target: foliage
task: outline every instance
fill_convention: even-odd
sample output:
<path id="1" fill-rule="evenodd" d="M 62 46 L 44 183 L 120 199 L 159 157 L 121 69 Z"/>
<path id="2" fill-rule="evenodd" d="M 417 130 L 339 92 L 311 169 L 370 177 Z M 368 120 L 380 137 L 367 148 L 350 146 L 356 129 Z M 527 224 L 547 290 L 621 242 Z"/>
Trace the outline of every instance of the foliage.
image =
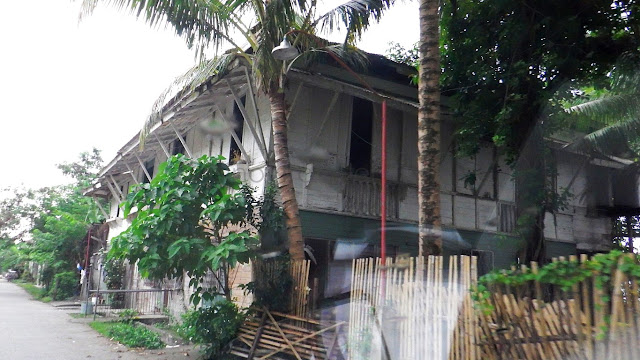
<path id="1" fill-rule="evenodd" d="M 615 250 L 608 253 L 596 255 L 589 260 L 583 262 L 563 261 L 552 262 L 543 266 L 535 274 L 529 267 L 525 270 L 517 269 L 495 271 L 481 277 L 478 282 L 478 287 L 472 290 L 473 298 L 482 310 L 491 312 L 492 308 L 489 301 L 491 287 L 495 285 L 504 285 L 515 288 L 524 286 L 531 289 L 533 283 L 556 286 L 565 291 L 570 290 L 573 286 L 591 278 L 595 279 L 594 283 L 597 289 L 604 290 L 601 300 L 609 303 L 610 297 L 607 290 L 615 288 L 612 282 L 615 271 L 619 270 L 634 281 L 640 281 L 640 257 L 636 255 L 625 254 L 620 251 Z"/>
<path id="2" fill-rule="evenodd" d="M 134 309 L 123 309 L 118 315 L 122 322 L 131 324 L 139 315 L 138 311 Z"/>
<path id="3" fill-rule="evenodd" d="M 613 247 L 615 250 L 619 250 L 623 252 L 635 252 L 635 250 L 630 248 L 636 246 L 633 241 L 630 244 L 629 237 L 631 235 L 632 239 L 635 239 L 640 229 L 640 217 L 636 216 L 631 216 L 630 219 L 627 215 L 626 217 L 619 217 L 615 219 L 612 234 L 613 232 Z M 628 233 L 631 229 L 631 234 Z"/>
<path id="4" fill-rule="evenodd" d="M 121 343 L 130 348 L 137 348 L 158 349 L 166 347 L 158 334 L 146 328 L 128 323 L 116 322 L 107 322 L 93 321 L 89 325 L 101 334 Z"/>
<path id="5" fill-rule="evenodd" d="M 230 298 L 230 289 L 205 289 L 200 285 L 207 272 L 225 271 L 239 263 L 247 263 L 251 255 L 251 247 L 257 244 L 257 239 L 248 231 L 229 231 L 227 226 L 241 226 L 245 224 L 246 209 L 243 195 L 240 191 L 240 180 L 235 178 L 221 157 L 203 157 L 193 160 L 179 154 L 160 165 L 158 173 L 149 184 L 143 184 L 131 192 L 123 204 L 125 217 L 137 210 L 136 217 L 129 228 L 114 239 L 108 255 L 109 259 L 125 259 L 137 264 L 142 276 L 157 279 L 179 277 L 185 274 L 191 279 L 190 284 L 194 289 L 191 301 L 197 306 L 201 299 L 211 301 L 220 290 Z"/>
<path id="6" fill-rule="evenodd" d="M 267 265 L 270 269 L 270 277 L 259 277 L 256 280 L 240 286 L 245 290 L 252 293 L 254 297 L 254 305 L 261 307 L 265 307 L 273 311 L 288 312 L 290 304 L 290 296 L 293 284 L 293 280 L 290 270 L 290 260 L 289 256 L 286 255 L 262 261 L 262 266 Z"/>
<path id="7" fill-rule="evenodd" d="M 640 137 L 640 109 L 637 99 L 640 94 L 640 77 L 637 66 L 640 54 L 632 53 L 623 54 L 612 72 L 609 83 L 606 88 L 598 90 L 591 88 L 582 91 L 574 91 L 575 98 L 568 102 L 567 111 L 572 114 L 570 118 L 588 134 L 571 145 L 573 149 L 588 152 L 596 152 L 620 156 L 638 158 L 638 141 Z"/>
<path id="8" fill-rule="evenodd" d="M 89 152 L 83 152 L 79 155 L 79 159 L 75 162 L 58 164 L 57 168 L 61 170 L 64 175 L 69 176 L 75 180 L 78 187 L 83 188 L 88 187 L 95 178 L 97 173 L 101 170 L 103 161 L 101 155 L 101 151 L 95 148 L 94 148 Z"/>
<path id="9" fill-rule="evenodd" d="M 53 279 L 53 285 L 51 288 L 50 293 L 51 297 L 55 300 L 64 300 L 70 297 L 74 296 L 79 283 L 79 277 L 77 273 L 73 272 L 62 272 L 55 275 Z"/>
<path id="10" fill-rule="evenodd" d="M 419 54 L 418 43 L 414 44 L 412 48 L 405 48 L 397 42 L 390 42 L 389 47 L 386 52 L 386 56 L 390 59 L 396 62 L 404 64 L 415 68 L 417 73 L 419 68 Z M 412 84 L 417 85 L 418 79 L 417 74 L 410 76 Z"/>
<path id="11" fill-rule="evenodd" d="M 82 195 L 83 187 L 94 178 L 101 161 L 99 151 L 94 149 L 91 154 L 82 152 L 78 161 L 59 165 L 64 174 L 72 177 L 76 182 L 72 184 L 38 189 L 5 189 L 3 195 L 7 194 L 0 203 L 0 268 L 21 268 L 30 260 L 46 267 L 41 276 L 46 289 L 49 289 L 56 274 L 69 271 L 76 268 L 76 263 L 83 263 L 86 243 L 86 233 L 92 223 L 99 223 L 102 219 L 93 200 Z"/>
<path id="12" fill-rule="evenodd" d="M 107 259 L 104 264 L 105 278 L 107 289 L 114 290 L 119 290 L 125 288 L 123 283 L 126 272 L 126 267 L 123 260 L 119 259 Z M 120 308 L 124 305 L 125 295 L 124 293 L 116 293 L 114 294 L 109 294 L 109 299 L 111 307 L 116 309 Z"/>
<path id="13" fill-rule="evenodd" d="M 273 183 L 265 187 L 264 195 L 257 199 L 254 196 L 254 189 L 247 185 L 242 185 L 241 190 L 245 198 L 246 208 L 246 216 L 247 222 L 257 230 L 260 236 L 261 244 L 263 251 L 273 246 L 278 247 L 283 243 L 279 240 L 287 236 L 281 232 L 285 231 L 284 220 L 284 213 L 281 204 L 276 200 L 277 192 L 277 188 Z"/>
<path id="14" fill-rule="evenodd" d="M 549 171 L 549 164 L 553 162 L 553 152 L 543 150 L 545 137 L 566 126 L 567 117 L 562 105 L 566 99 L 574 95 L 569 91 L 586 85 L 600 88 L 608 82 L 607 76 L 620 55 L 638 48 L 636 36 L 632 31 L 638 24 L 638 5 L 631 1 L 593 0 L 587 5 L 570 0 L 554 1 L 496 1 L 489 4 L 475 0 L 443 2 L 441 41 L 443 94 L 451 98 L 457 121 L 455 144 L 457 155 L 474 155 L 483 146 L 491 144 L 496 147 L 514 169 L 514 179 L 519 190 L 516 198 L 518 215 L 519 232 L 527 241 L 524 259 L 531 260 L 532 249 L 543 245 L 544 213 L 556 211 L 548 206 L 555 201 L 545 198 L 554 190 L 548 186 L 554 171 Z M 546 261 L 543 250 L 535 260 Z"/>
<path id="15" fill-rule="evenodd" d="M 205 345 L 205 358 L 218 359 L 224 352 L 225 347 L 229 342 L 235 338 L 238 330 L 244 321 L 246 314 L 238 310 L 237 306 L 232 301 L 224 300 L 214 304 L 209 307 L 203 307 L 196 310 L 189 311 L 182 316 L 183 322 L 178 326 L 177 331 L 180 336 L 196 344 Z"/>

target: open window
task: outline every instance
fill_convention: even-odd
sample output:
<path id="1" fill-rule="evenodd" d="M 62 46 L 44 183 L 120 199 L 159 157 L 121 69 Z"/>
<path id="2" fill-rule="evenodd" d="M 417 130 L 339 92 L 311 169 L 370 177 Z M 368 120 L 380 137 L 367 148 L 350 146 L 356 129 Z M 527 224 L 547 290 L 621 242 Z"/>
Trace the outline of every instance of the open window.
<path id="1" fill-rule="evenodd" d="M 371 101 L 356 97 L 353 98 L 349 157 L 349 165 L 352 173 L 358 175 L 365 176 L 369 176 L 371 172 L 372 138 L 373 132 L 373 105 Z"/>
<path id="2" fill-rule="evenodd" d="M 171 155 L 184 154 L 185 154 L 185 148 L 183 144 L 178 137 L 173 142 L 171 146 Z M 182 137 L 186 143 L 186 134 L 182 135 Z"/>
<path id="3" fill-rule="evenodd" d="M 155 159 L 152 159 L 145 162 L 144 163 L 144 167 L 151 178 L 155 175 L 154 174 Z M 143 170 L 142 175 L 141 183 L 149 183 L 150 181 L 147 177 L 144 171 Z"/>
<path id="4" fill-rule="evenodd" d="M 237 103 L 235 101 L 232 115 L 235 128 L 234 129 L 240 142 L 243 141 L 244 119 Z M 230 165 L 236 164 L 240 160 L 242 156 L 241 150 L 239 145 L 232 136 L 231 138 L 230 150 L 228 156 Z M 246 95 L 241 98 L 243 106 L 246 104 Z"/>

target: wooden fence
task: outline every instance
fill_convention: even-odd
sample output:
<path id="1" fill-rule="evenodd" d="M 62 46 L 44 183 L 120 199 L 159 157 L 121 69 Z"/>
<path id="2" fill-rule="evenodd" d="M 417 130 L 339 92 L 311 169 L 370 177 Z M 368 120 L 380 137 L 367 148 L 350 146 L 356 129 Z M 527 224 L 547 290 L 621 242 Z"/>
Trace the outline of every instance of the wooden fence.
<path id="1" fill-rule="evenodd" d="M 356 259 L 353 263 L 351 293 L 349 333 L 349 359 L 389 359 L 472 360 L 481 359 L 476 343 L 479 330 L 469 290 L 477 283 L 477 258 L 465 256 L 453 256 L 449 258 L 431 256 L 426 260 L 417 258 L 387 259 L 385 268 L 381 266 L 379 258 Z"/>
<path id="2" fill-rule="evenodd" d="M 640 306 L 637 280 L 640 274 L 629 276 L 629 262 L 637 263 L 637 259 L 626 255 L 621 257 L 603 272 L 594 270 L 590 276 L 565 286 L 542 284 L 534 279 L 517 286 L 494 283 L 488 286 L 490 311 L 478 312 L 481 341 L 478 343 L 483 359 L 575 360 L 580 359 L 630 360 L 640 358 Z M 520 273 L 538 274 L 538 266 L 533 262 L 530 267 L 521 266 Z M 570 257 L 568 261 L 578 263 L 577 257 Z M 585 264 L 587 256 L 581 256 L 580 263 Z"/>
<path id="3" fill-rule="evenodd" d="M 304 317 L 308 317 L 308 296 L 310 289 L 308 284 L 310 264 L 310 260 L 292 261 L 276 259 L 270 260 L 255 260 L 252 262 L 253 268 L 253 275 L 255 283 L 268 284 L 280 281 L 281 271 L 285 270 L 289 272 L 292 282 L 292 288 L 290 292 L 289 305 L 289 313 L 295 316 Z M 287 269 L 282 269 L 284 265 Z"/>

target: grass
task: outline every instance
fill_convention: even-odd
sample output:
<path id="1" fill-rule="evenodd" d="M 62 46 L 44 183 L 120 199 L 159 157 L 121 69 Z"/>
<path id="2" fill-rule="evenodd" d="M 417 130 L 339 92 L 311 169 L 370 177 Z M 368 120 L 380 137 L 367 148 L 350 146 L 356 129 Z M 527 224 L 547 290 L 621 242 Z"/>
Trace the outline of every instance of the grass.
<path id="1" fill-rule="evenodd" d="M 164 348 L 165 346 L 158 334 L 146 328 L 137 326 L 130 323 L 120 322 L 104 322 L 94 321 L 89 324 L 96 331 L 105 336 L 125 345 L 130 348 L 140 348 L 155 349 Z"/>
<path id="2" fill-rule="evenodd" d="M 47 296 L 45 290 L 42 288 L 38 287 L 32 283 L 21 281 L 14 281 L 14 283 L 26 290 L 34 299 L 39 300 L 43 302 L 50 302 L 52 301 L 51 297 Z"/>
<path id="3" fill-rule="evenodd" d="M 73 313 L 69 313 L 69 316 L 76 319 L 85 318 L 88 316 L 92 316 L 92 314 Z"/>

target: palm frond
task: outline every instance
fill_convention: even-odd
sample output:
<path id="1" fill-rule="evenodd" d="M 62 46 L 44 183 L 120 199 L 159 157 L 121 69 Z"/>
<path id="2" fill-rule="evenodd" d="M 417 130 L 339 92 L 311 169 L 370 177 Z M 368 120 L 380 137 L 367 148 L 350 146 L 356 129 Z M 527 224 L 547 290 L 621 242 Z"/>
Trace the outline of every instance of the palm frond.
<path id="1" fill-rule="evenodd" d="M 188 44 L 197 48 L 202 48 L 211 45 L 217 50 L 225 41 L 237 46 L 228 35 L 231 28 L 236 28 L 238 23 L 234 23 L 232 14 L 243 6 L 246 1 L 236 0 L 221 1 L 217 0 L 186 0 L 176 1 L 162 0 L 152 1 L 130 0 L 83 0 L 81 8 L 81 18 L 91 13 L 99 2 L 106 3 L 127 11 L 139 17 L 143 17 L 150 26 L 156 26 L 162 23 L 169 23 L 178 35 L 186 39 Z"/>
<path id="2" fill-rule="evenodd" d="M 328 44 L 323 47 L 311 47 L 304 51 L 294 59 L 290 63 L 287 68 L 288 72 L 292 67 L 297 66 L 305 68 L 310 66 L 315 63 L 319 63 L 335 62 L 334 57 L 345 63 L 348 67 L 357 72 L 363 72 L 369 67 L 370 63 L 366 53 L 354 46 L 343 44 Z M 305 48 L 311 44 L 303 41 L 298 45 Z"/>
<path id="3" fill-rule="evenodd" d="M 139 135 L 140 139 L 140 148 L 144 147 L 145 140 L 155 125 L 160 122 L 164 114 L 164 109 L 167 104 L 169 99 L 178 99 L 191 93 L 201 86 L 209 81 L 215 76 L 224 76 L 229 70 L 230 63 L 239 56 L 243 56 L 246 54 L 239 54 L 235 52 L 229 52 L 211 60 L 203 61 L 175 79 L 161 94 L 154 103 L 150 114 L 145 121 Z"/>
<path id="4" fill-rule="evenodd" d="M 622 149 L 628 149 L 627 144 L 631 141 L 640 138 L 640 118 L 636 117 L 620 121 L 593 132 L 587 135 L 582 139 L 571 145 L 570 148 L 581 151 L 588 152 L 596 152 L 604 154 L 614 154 Z"/>
<path id="5" fill-rule="evenodd" d="M 338 6 L 324 14 L 315 20 L 313 27 L 319 26 L 320 30 L 326 30 L 330 31 L 339 30 L 343 27 L 347 29 L 347 38 L 353 36 L 360 38 L 364 30 L 370 26 L 372 20 L 376 22 L 380 20 L 384 12 L 390 8 L 394 1 L 392 0 L 350 0 L 343 4 Z"/>
<path id="6" fill-rule="evenodd" d="M 572 106 L 568 109 L 569 113 L 586 116 L 600 123 L 610 125 L 614 124 L 622 119 L 629 118 L 635 118 L 640 116 L 640 101 L 638 101 L 640 93 L 626 93 L 605 95 L 605 96 L 576 105 Z"/>

